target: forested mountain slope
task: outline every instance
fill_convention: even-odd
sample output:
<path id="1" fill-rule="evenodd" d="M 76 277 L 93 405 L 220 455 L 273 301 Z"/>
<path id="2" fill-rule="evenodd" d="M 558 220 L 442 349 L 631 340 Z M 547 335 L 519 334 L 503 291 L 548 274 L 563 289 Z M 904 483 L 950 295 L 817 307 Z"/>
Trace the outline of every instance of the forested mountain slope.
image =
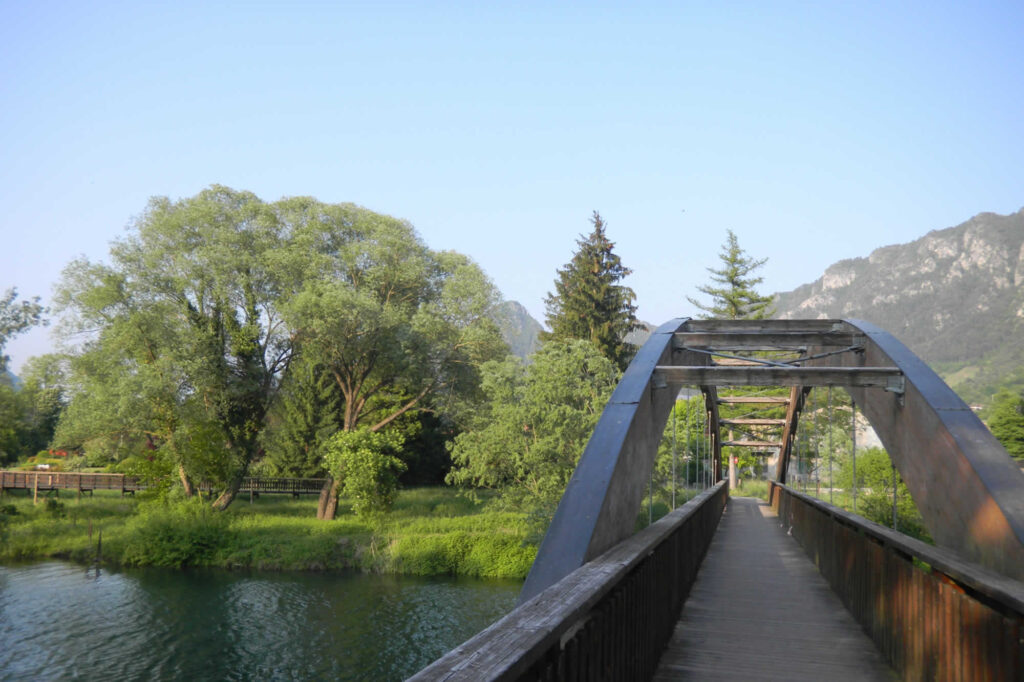
<path id="1" fill-rule="evenodd" d="M 911 243 L 878 248 L 867 257 L 842 260 L 829 267 L 820 279 L 776 296 L 776 318 L 853 318 L 867 320 L 889 331 L 935 368 L 969 403 L 985 402 L 999 386 L 1024 387 L 1024 209 L 1008 216 L 983 212 L 958 226 L 936 230 Z"/>

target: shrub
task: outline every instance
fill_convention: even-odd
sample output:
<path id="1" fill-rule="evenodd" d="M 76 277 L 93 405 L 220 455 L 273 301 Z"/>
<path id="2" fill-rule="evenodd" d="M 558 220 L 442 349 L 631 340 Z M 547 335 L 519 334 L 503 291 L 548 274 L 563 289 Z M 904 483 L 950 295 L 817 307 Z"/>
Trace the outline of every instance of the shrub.
<path id="1" fill-rule="evenodd" d="M 353 431 L 340 431 L 330 438 L 325 445 L 325 462 L 334 476 L 341 481 L 344 493 L 351 501 L 353 511 L 361 517 L 389 510 L 393 503 L 399 475 L 407 467 L 396 455 L 403 443 L 403 437 L 397 432 L 373 432 L 368 429 L 360 429 Z"/>
<path id="2" fill-rule="evenodd" d="M 160 501 L 140 506 L 138 515 L 129 520 L 123 555 L 124 564 L 138 566 L 147 565 L 173 567 L 211 565 L 218 549 L 231 543 L 231 533 L 226 516 L 213 511 L 197 501 L 170 503 Z"/>

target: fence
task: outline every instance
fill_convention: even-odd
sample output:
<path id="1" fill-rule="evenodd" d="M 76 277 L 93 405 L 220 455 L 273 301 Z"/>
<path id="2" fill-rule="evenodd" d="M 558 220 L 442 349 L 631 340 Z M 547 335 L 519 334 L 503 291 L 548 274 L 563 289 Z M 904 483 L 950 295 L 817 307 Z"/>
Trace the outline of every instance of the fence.
<path id="1" fill-rule="evenodd" d="M 828 582 L 892 666 L 907 680 L 1024 680 L 1024 584 L 967 561 L 947 549 L 931 546 L 773 482 L 770 494 L 772 506 Z"/>
<path id="2" fill-rule="evenodd" d="M 414 676 L 411 680 L 547 680 L 640 679 L 650 678 L 670 637 L 726 503 L 727 483 L 723 481 L 592 561 L 588 562 Z"/>

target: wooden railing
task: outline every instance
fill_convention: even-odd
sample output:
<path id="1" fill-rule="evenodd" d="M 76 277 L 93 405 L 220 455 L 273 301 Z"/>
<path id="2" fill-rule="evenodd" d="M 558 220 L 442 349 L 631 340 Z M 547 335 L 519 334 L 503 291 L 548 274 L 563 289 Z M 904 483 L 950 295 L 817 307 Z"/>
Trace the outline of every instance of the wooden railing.
<path id="1" fill-rule="evenodd" d="M 80 491 L 107 490 L 118 490 L 122 492 L 134 492 L 145 488 L 138 478 L 117 474 L 37 471 L 28 472 L 18 471 L 0 471 L 0 490 L 21 489 L 48 491 L 65 489 Z"/>
<path id="2" fill-rule="evenodd" d="M 592 561 L 583 565 L 411 678 L 415 680 L 605 680 L 650 679 L 673 629 L 727 501 L 727 483 L 723 481 Z"/>
<path id="3" fill-rule="evenodd" d="M 36 471 L 0 471 L 0 491 L 14 489 L 23 489 L 43 491 L 70 490 L 85 492 L 96 490 L 118 490 L 131 493 L 146 489 L 146 485 L 137 477 L 118 474 Z M 240 493 L 310 495 L 319 494 L 325 479 L 283 478 L 268 478 L 246 477 L 241 484 Z M 212 491 L 214 486 L 201 482 L 198 487 L 205 492 Z"/>
<path id="4" fill-rule="evenodd" d="M 769 497 L 783 525 L 787 527 L 891 665 L 907 680 L 1024 680 L 1024 584 L 967 561 L 954 552 L 926 544 L 774 482 Z"/>

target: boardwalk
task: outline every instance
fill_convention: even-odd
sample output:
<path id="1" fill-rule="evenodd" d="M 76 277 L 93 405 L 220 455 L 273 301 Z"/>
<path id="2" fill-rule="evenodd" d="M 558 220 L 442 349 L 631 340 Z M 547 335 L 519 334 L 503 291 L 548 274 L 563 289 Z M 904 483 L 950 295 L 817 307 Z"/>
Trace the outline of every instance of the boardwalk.
<path id="1" fill-rule="evenodd" d="M 865 635 L 793 539 L 778 525 L 776 517 L 762 500 L 731 497 L 667 649 L 661 659 L 655 680 L 826 680 L 834 682 L 849 680 L 895 680 L 895 674 L 887 667 L 869 638 Z"/>

